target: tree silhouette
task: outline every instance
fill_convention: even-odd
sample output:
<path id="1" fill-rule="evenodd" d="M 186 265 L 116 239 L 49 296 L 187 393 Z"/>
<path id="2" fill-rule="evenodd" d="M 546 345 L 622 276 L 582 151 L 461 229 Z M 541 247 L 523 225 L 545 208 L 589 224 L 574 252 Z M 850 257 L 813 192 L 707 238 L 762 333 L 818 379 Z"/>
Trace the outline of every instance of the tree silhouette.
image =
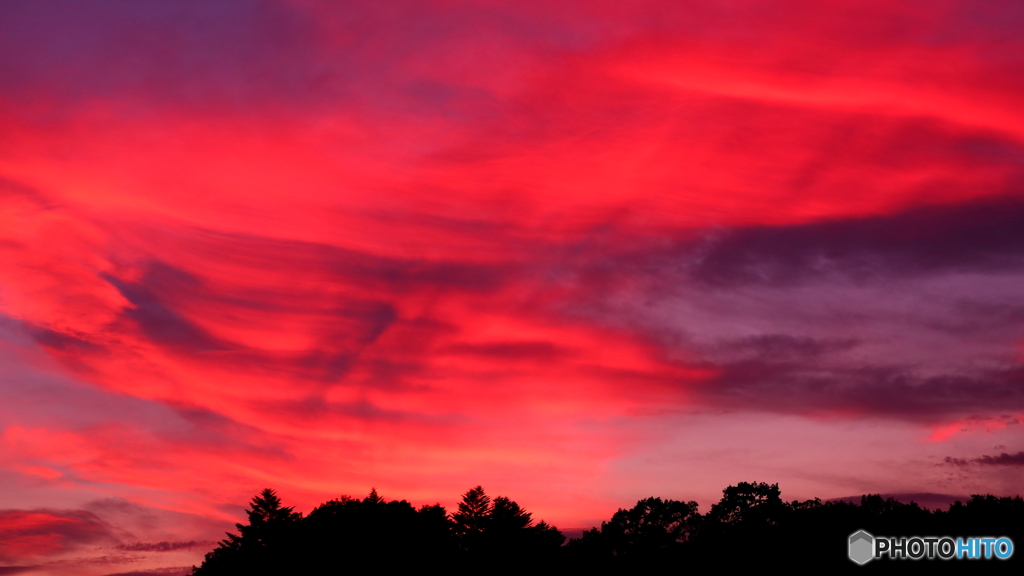
<path id="1" fill-rule="evenodd" d="M 781 492 L 777 484 L 739 482 L 736 486 L 730 486 L 723 490 L 723 496 L 719 503 L 713 505 L 708 514 L 708 519 L 714 522 L 729 524 L 749 523 L 753 522 L 773 524 L 779 521 L 786 508 L 780 496 Z"/>
<path id="2" fill-rule="evenodd" d="M 259 496 L 253 498 L 248 511 L 249 525 L 235 524 L 242 536 L 236 537 L 230 534 L 229 539 L 235 540 L 244 545 L 262 548 L 266 548 L 272 545 L 299 521 L 303 515 L 293 512 L 293 507 L 283 507 L 280 499 L 272 489 L 267 488 L 263 490 Z"/>
<path id="3" fill-rule="evenodd" d="M 341 574 L 356 570 L 388 573 L 440 568 L 452 574 L 532 572 L 647 573 L 664 570 L 686 569 L 697 573 L 798 567 L 835 572 L 856 568 L 847 557 L 848 536 L 861 528 L 873 534 L 901 535 L 1006 536 L 1017 542 L 1024 541 L 1024 499 L 974 495 L 967 503 L 957 502 L 946 511 L 935 511 L 875 495 L 864 495 L 859 502 L 833 501 L 782 502 L 778 484 L 744 482 L 724 489 L 722 499 L 702 518 L 695 503 L 650 497 L 639 501 L 632 508 L 618 510 L 610 519 L 563 547 L 564 535 L 546 522 L 533 523 L 532 515 L 507 496 L 489 497 L 480 485 L 466 492 L 454 515 L 437 504 L 416 509 L 407 501 L 386 500 L 373 489 L 363 500 L 346 496 L 322 504 L 305 517 L 282 505 L 275 492 L 268 489 L 253 498 L 247 511 L 248 524 L 237 524 L 238 534 L 228 534 L 192 573 L 199 576 L 252 576 L 298 574 Z M 997 571 L 1019 574 L 1023 556 L 1015 553 L 1010 560 L 986 563 Z M 930 562 L 929 571 L 958 570 L 964 563 Z M 878 570 L 902 570 L 910 564 L 885 562 L 878 565 Z M 779 554 L 796 543 L 798 554 Z"/>
<path id="4" fill-rule="evenodd" d="M 283 507 L 279 498 L 273 490 L 266 488 L 250 502 L 250 508 L 246 511 L 249 521 L 248 525 L 236 524 L 239 534 L 226 533 L 227 538 L 219 543 L 218 547 L 206 555 L 203 565 L 193 569 L 193 574 L 199 576 L 242 573 L 257 574 L 272 573 L 283 568 L 288 563 L 295 544 L 295 538 L 302 515 L 294 512 L 292 507 Z"/>
<path id="5" fill-rule="evenodd" d="M 688 540 L 699 528 L 701 519 L 696 501 L 683 502 L 652 497 L 638 501 L 632 509 L 619 509 L 609 521 L 602 523 L 600 529 L 595 528 L 585 532 L 582 538 L 576 546 L 586 555 L 594 558 L 612 556 L 620 564 L 637 567 L 662 560 L 679 552 L 680 545 Z"/>
<path id="6" fill-rule="evenodd" d="M 456 513 L 452 515 L 452 520 L 463 550 L 473 558 L 500 558 L 506 566 L 536 561 L 558 549 L 565 539 L 557 528 L 544 522 L 534 525 L 531 514 L 510 498 L 501 495 L 491 500 L 480 485 L 465 492 Z"/>
<path id="7" fill-rule="evenodd" d="M 302 573 L 332 573 L 348 569 L 353 558 L 373 559 L 374 568 L 392 570 L 411 569 L 425 562 L 450 562 L 458 552 L 447 511 L 439 505 L 421 507 L 418 511 L 406 500 L 389 501 L 379 496 L 375 489 L 362 500 L 345 496 L 325 503 L 310 512 L 304 523 L 303 537 L 307 551 Z"/>
<path id="8" fill-rule="evenodd" d="M 513 532 L 527 528 L 532 525 L 531 514 L 522 509 L 517 503 L 504 496 L 495 497 L 485 521 L 486 529 L 497 532 Z"/>
<path id="9" fill-rule="evenodd" d="M 452 515 L 455 526 L 455 530 L 458 535 L 472 538 L 472 535 L 482 533 L 486 526 L 492 507 L 491 499 L 486 494 L 481 485 L 471 489 L 464 494 L 462 500 L 458 505 L 458 512 Z"/>

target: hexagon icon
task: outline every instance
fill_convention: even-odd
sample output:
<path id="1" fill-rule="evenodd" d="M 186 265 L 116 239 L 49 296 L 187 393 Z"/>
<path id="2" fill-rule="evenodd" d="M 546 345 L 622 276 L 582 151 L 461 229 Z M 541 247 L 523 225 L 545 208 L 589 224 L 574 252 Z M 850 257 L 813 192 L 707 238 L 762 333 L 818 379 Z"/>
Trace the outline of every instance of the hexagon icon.
<path id="1" fill-rule="evenodd" d="M 862 529 L 849 536 L 849 546 L 848 553 L 850 559 L 858 564 L 862 565 L 873 559 L 873 536 Z"/>

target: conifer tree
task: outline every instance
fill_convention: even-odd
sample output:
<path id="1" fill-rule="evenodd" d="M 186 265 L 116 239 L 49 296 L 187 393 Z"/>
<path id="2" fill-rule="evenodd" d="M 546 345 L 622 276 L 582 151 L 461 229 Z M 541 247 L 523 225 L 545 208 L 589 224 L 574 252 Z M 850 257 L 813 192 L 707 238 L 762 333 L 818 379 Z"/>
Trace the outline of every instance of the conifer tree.
<path id="1" fill-rule="evenodd" d="M 296 534 L 302 515 L 293 511 L 293 507 L 283 507 L 280 499 L 272 489 L 266 488 L 250 502 L 250 508 L 246 511 L 249 521 L 248 525 L 236 524 L 239 534 L 227 533 L 227 538 L 219 543 L 218 547 L 206 555 L 202 567 L 194 568 L 193 575 L 198 576 L 232 574 L 247 571 L 251 574 L 261 574 L 281 562 L 284 555 L 290 553 L 291 540 Z"/>
<path id="2" fill-rule="evenodd" d="M 467 491 L 458 506 L 458 512 L 453 515 L 456 533 L 463 536 L 479 534 L 486 528 L 492 508 L 491 498 L 486 495 L 481 485 Z"/>

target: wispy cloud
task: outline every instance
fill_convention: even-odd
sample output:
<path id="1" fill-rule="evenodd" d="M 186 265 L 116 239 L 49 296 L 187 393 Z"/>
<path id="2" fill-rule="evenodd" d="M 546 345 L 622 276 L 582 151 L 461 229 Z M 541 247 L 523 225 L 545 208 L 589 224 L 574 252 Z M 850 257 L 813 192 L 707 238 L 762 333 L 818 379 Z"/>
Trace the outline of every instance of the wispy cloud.
<path id="1" fill-rule="evenodd" d="M 974 458 L 967 459 L 963 458 L 945 457 L 945 463 L 957 466 L 968 466 L 973 464 L 984 466 L 1006 466 L 1011 467 L 1024 466 L 1024 451 L 1011 454 L 1004 452 L 996 456 L 984 455 Z"/>

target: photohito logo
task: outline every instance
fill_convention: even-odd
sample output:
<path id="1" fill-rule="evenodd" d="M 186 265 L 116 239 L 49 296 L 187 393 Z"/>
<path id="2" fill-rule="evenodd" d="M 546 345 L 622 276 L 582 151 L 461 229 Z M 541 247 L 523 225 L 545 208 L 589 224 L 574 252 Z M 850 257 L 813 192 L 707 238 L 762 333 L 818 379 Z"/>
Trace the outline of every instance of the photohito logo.
<path id="1" fill-rule="evenodd" d="M 940 537 L 899 537 L 873 536 L 862 529 L 849 536 L 848 547 L 848 555 L 853 562 L 862 565 L 873 559 L 887 558 L 904 560 L 937 559 L 947 560 L 954 559 L 991 559 L 1006 560 L 1013 555 L 1013 541 L 1007 537 L 984 537 L 954 538 L 946 536 Z"/>

